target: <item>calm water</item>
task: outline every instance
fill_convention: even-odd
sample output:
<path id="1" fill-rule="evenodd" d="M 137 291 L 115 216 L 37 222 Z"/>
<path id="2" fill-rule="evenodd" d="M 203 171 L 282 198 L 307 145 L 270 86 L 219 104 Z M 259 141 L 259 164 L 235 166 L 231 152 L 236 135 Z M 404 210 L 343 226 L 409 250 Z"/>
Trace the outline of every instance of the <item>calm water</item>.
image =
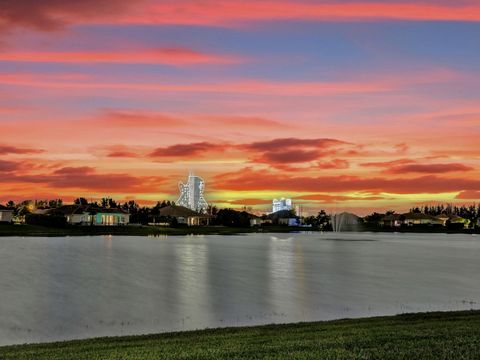
<path id="1" fill-rule="evenodd" d="M 480 236 L 431 234 L 380 234 L 358 233 L 316 234 L 252 234 L 237 236 L 200 236 L 160 238 L 140 237 L 0 238 L 0 345 L 113 335 L 138 334 L 200 328 L 319 320 L 434 310 L 480 309 Z"/>

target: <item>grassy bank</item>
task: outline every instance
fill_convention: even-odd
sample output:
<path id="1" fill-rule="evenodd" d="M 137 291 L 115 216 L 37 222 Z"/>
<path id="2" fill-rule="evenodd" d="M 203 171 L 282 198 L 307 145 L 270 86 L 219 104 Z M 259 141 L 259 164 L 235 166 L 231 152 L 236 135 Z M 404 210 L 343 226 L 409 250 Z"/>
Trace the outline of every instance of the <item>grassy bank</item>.
<path id="1" fill-rule="evenodd" d="M 480 359 L 480 311 L 438 313 L 414 314 L 353 320 L 343 320 L 324 322 L 210 330 L 131 337 L 108 338 L 47 344 L 14 346 L 0 348 L 0 359 L 174 359 L 423 359 Z"/>
<path id="2" fill-rule="evenodd" d="M 189 227 L 178 227 L 174 228 L 166 227 L 144 226 L 69 226 L 62 228 L 47 227 L 31 225 L 22 225 L 0 224 L 0 236 L 79 236 L 102 235 L 112 235 L 135 236 L 163 235 L 218 234 L 224 235 L 257 232 L 271 232 L 279 233 L 297 231 L 311 231 L 311 229 L 282 226 L 270 226 L 259 228 L 240 228 L 217 226 Z"/>
<path id="3" fill-rule="evenodd" d="M 178 227 L 174 228 L 168 227 L 142 226 L 122 226 L 118 227 L 102 226 L 69 226 L 62 228 L 48 227 L 32 225 L 20 225 L 4 224 L 0 223 L 0 237 L 5 236 L 84 236 L 107 235 L 138 236 L 185 235 L 233 235 L 237 234 L 261 232 L 266 233 L 282 233 L 312 231 L 318 231 L 318 229 L 312 228 L 293 227 L 283 226 L 269 226 L 245 228 L 241 228 L 218 226 L 188 227 Z M 342 229 L 343 231 L 380 232 L 390 233 L 394 232 L 417 233 L 447 233 L 452 234 L 459 233 L 472 234 L 479 233 L 480 230 L 448 231 L 447 230 L 424 228 L 401 229 L 395 230 L 378 228 L 358 227 L 354 229 Z"/>

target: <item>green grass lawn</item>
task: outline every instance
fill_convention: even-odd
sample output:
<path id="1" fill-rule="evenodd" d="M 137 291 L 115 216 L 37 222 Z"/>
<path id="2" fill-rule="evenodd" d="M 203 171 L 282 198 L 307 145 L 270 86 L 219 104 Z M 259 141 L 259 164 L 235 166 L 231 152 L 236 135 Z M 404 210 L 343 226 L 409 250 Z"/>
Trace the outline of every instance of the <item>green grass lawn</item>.
<path id="1" fill-rule="evenodd" d="M 480 359 L 480 311 L 468 311 L 464 312 L 453 312 L 399 315 L 399 316 L 284 325 L 274 325 L 244 328 L 232 328 L 130 337 L 104 338 L 47 344 L 0 347 L 0 359 L 194 359 L 386 359 L 436 359 Z"/>

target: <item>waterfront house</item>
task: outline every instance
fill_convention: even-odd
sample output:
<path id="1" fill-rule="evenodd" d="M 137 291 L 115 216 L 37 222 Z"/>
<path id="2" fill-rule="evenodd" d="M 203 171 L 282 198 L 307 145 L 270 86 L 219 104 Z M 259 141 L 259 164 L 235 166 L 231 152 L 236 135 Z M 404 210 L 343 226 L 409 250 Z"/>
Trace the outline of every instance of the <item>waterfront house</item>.
<path id="1" fill-rule="evenodd" d="M 278 223 L 279 225 L 294 226 L 300 226 L 301 224 L 300 219 L 297 217 L 291 217 L 287 218 L 280 218 L 278 219 Z"/>
<path id="2" fill-rule="evenodd" d="M 89 211 L 90 206 L 86 205 L 64 205 L 55 209 L 51 209 L 48 213 L 50 215 L 63 215 L 66 219 L 68 224 L 73 225 L 92 225 L 92 220 L 91 215 Z"/>
<path id="3" fill-rule="evenodd" d="M 401 215 L 404 219 L 404 224 L 408 226 L 424 225 L 433 226 L 443 226 L 443 222 L 439 219 L 434 216 L 426 214 L 420 213 L 408 213 Z"/>
<path id="4" fill-rule="evenodd" d="M 92 221 L 93 225 L 104 226 L 117 226 L 128 225 L 130 216 L 129 213 L 121 209 L 117 208 L 98 208 L 96 209 L 91 209 L 90 211 L 92 214 Z"/>
<path id="5" fill-rule="evenodd" d="M 447 221 L 449 221 L 450 217 L 450 216 L 445 214 L 442 214 L 435 216 L 439 221 L 441 221 L 443 226 L 446 226 L 447 225 Z"/>
<path id="6" fill-rule="evenodd" d="M 435 217 L 439 220 L 442 221 L 443 226 L 452 226 L 459 228 L 468 228 L 469 224 L 470 224 L 470 220 L 461 217 L 456 215 L 450 215 L 442 214 Z"/>
<path id="7" fill-rule="evenodd" d="M 390 227 L 394 228 L 401 227 L 402 223 L 403 225 L 402 215 L 398 214 L 391 214 L 382 218 L 380 222 L 380 225 L 386 227 Z"/>
<path id="8" fill-rule="evenodd" d="M 13 218 L 13 214 L 14 210 L 1 205 L 0 206 L 0 222 L 8 222 L 8 223 L 12 222 Z"/>
<path id="9" fill-rule="evenodd" d="M 113 226 L 128 225 L 130 215 L 122 209 L 114 208 L 104 208 L 88 205 L 65 205 L 58 208 L 52 209 L 49 212 L 50 215 L 64 215 L 69 225 L 83 225 L 106 226 Z"/>
<path id="10" fill-rule="evenodd" d="M 211 215 L 201 214 L 183 206 L 175 205 L 167 206 L 160 209 L 159 212 L 160 217 L 166 219 L 175 219 L 178 224 L 182 224 L 190 226 L 200 226 L 209 225 L 211 217 Z"/>
<path id="11" fill-rule="evenodd" d="M 257 226 L 270 225 L 272 224 L 272 220 L 264 216 L 265 217 L 262 217 L 252 214 L 249 213 L 250 219 L 250 226 L 253 227 Z"/>

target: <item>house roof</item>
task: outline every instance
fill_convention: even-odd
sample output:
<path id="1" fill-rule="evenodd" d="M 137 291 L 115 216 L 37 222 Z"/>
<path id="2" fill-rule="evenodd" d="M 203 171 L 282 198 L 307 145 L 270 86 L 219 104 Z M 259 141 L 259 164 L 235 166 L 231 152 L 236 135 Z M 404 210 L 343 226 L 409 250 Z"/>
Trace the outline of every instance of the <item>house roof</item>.
<path id="1" fill-rule="evenodd" d="M 13 209 L 7 207 L 2 205 L 0 205 L 0 211 L 13 211 Z"/>
<path id="2" fill-rule="evenodd" d="M 118 213 L 125 214 L 129 214 L 128 212 L 120 208 L 104 208 L 90 207 L 88 211 L 96 213 L 105 213 L 109 214 L 113 213 L 118 214 Z"/>
<path id="3" fill-rule="evenodd" d="M 461 222 L 465 221 L 465 218 L 463 218 L 459 216 L 455 215 L 451 215 L 450 217 L 449 215 L 449 220 L 454 222 L 455 221 Z"/>
<path id="4" fill-rule="evenodd" d="M 391 214 L 389 215 L 388 215 L 382 218 L 382 221 L 391 221 L 400 220 L 402 216 L 403 215 L 397 214 Z"/>
<path id="5" fill-rule="evenodd" d="M 64 215 L 83 214 L 83 213 L 88 211 L 89 206 L 81 205 L 64 205 L 57 208 L 50 209 L 48 213 L 60 213 Z"/>
<path id="6" fill-rule="evenodd" d="M 428 214 L 418 213 L 406 213 L 402 215 L 406 218 L 404 219 L 419 220 L 438 220 L 438 218 L 434 216 Z"/>
<path id="7" fill-rule="evenodd" d="M 122 209 L 116 208 L 102 208 L 89 205 L 73 205 L 64 205 L 60 207 L 49 210 L 49 213 L 60 213 L 66 216 L 69 215 L 88 213 L 118 213 L 129 214 Z"/>

